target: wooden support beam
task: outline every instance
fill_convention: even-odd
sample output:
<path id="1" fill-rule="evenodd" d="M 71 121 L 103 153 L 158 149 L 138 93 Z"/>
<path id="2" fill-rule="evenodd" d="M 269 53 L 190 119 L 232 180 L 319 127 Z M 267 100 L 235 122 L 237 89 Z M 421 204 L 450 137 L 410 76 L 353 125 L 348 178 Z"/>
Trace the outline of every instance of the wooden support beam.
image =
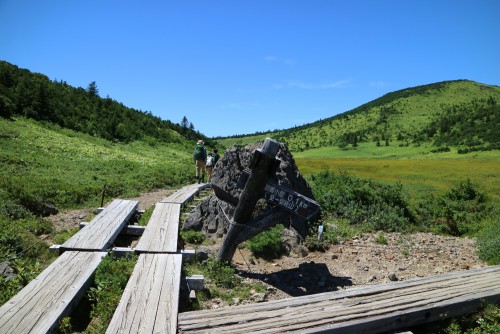
<path id="1" fill-rule="evenodd" d="M 200 291 L 204 289 L 204 276 L 202 275 L 194 275 L 186 277 L 186 281 L 190 290 L 193 290 Z"/>
<path id="2" fill-rule="evenodd" d="M 196 254 L 195 250 L 179 250 L 180 254 L 182 254 L 182 260 L 185 262 L 194 262 L 195 258 L 196 258 Z"/>
<path id="3" fill-rule="evenodd" d="M 49 251 L 51 252 L 55 252 L 59 253 L 60 251 L 60 246 L 62 245 L 53 245 L 49 247 Z"/>
<path id="4" fill-rule="evenodd" d="M 115 257 L 119 258 L 126 257 L 127 255 L 135 253 L 134 250 L 135 249 L 124 247 L 115 247 L 111 249 Z"/>
<path id="5" fill-rule="evenodd" d="M 116 257 L 122 257 L 128 255 L 126 254 L 135 253 L 140 254 L 141 252 L 140 251 L 133 248 L 125 247 L 113 247 L 112 251 Z M 182 256 L 182 261 L 185 262 L 192 262 L 196 259 L 196 254 L 195 250 L 180 250 L 175 254 L 181 254 Z M 54 245 L 50 248 L 54 247 L 54 250 L 58 250 L 59 245 Z M 166 252 L 162 254 L 169 254 L 171 253 Z M 155 253 L 157 254 L 161 254 L 162 253 Z"/>
<path id="6" fill-rule="evenodd" d="M 127 225 L 121 230 L 120 235 L 135 236 L 142 236 L 143 233 L 146 228 L 145 226 L 133 225 Z M 86 222 L 81 222 L 79 225 L 80 229 L 81 229 L 88 225 L 90 223 Z"/>
<path id="7" fill-rule="evenodd" d="M 221 261 L 230 262 L 238 246 L 237 239 L 240 232 L 250 220 L 256 204 L 260 197 L 264 189 L 266 182 L 276 165 L 276 161 L 275 157 L 279 150 L 279 142 L 267 137 L 261 150 L 255 150 L 252 160 L 250 168 L 252 172 L 241 195 L 234 214 L 234 222 L 229 227 L 228 231 L 225 236 L 222 244 L 218 252 L 218 257 Z"/>

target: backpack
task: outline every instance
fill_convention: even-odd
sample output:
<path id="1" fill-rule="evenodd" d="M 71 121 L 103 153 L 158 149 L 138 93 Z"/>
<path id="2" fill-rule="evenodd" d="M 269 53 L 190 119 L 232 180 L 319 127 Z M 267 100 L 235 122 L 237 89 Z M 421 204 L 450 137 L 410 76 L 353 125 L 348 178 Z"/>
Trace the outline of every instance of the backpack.
<path id="1" fill-rule="evenodd" d="M 213 162 L 213 156 L 208 155 L 210 156 L 207 157 L 207 161 L 206 166 L 212 166 Z"/>
<path id="2" fill-rule="evenodd" d="M 205 158 L 204 150 L 204 146 L 202 145 L 198 145 L 198 143 L 195 147 L 194 152 L 194 156 L 195 160 L 204 160 Z"/>
<path id="3" fill-rule="evenodd" d="M 219 159 L 219 155 L 216 153 L 215 152 L 212 156 L 214 166 L 216 164 Z"/>

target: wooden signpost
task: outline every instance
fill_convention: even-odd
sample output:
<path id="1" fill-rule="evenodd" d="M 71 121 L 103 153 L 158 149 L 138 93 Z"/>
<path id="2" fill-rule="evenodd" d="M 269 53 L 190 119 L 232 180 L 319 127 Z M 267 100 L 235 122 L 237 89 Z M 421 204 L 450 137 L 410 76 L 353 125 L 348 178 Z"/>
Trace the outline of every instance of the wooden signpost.
<path id="1" fill-rule="evenodd" d="M 277 184 L 278 183 L 269 180 L 279 164 L 279 160 L 275 158 L 279 150 L 280 143 L 267 137 L 262 148 L 255 151 L 249 167 L 250 170 L 244 171 L 239 181 L 240 185 L 244 187 L 234 213 L 233 222 L 231 222 L 218 253 L 218 257 L 221 261 L 230 262 L 237 248 L 238 244 L 261 232 L 270 227 L 274 226 L 272 222 L 283 216 L 286 210 L 298 215 L 308 220 L 315 216 L 319 211 L 319 207 L 318 203 L 292 190 Z M 254 221 L 250 222 L 256 203 L 260 198 L 264 198 L 269 202 L 278 206 L 279 210 L 273 209 L 268 213 L 255 219 Z M 253 231 L 247 230 L 250 225 Z"/>
<path id="2" fill-rule="evenodd" d="M 272 180 L 268 180 L 265 186 L 261 197 L 265 199 L 269 202 L 308 220 L 312 219 L 319 211 L 320 209 L 319 203 L 291 189 L 280 185 Z M 246 168 L 241 175 L 239 182 L 241 184 L 245 184 L 252 173 Z"/>

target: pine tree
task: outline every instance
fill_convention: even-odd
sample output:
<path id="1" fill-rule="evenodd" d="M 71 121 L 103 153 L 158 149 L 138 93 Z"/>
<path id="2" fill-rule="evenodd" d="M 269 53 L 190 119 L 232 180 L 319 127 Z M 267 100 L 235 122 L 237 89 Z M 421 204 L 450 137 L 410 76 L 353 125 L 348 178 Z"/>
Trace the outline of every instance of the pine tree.
<path id="1" fill-rule="evenodd" d="M 99 89 L 98 91 L 98 89 L 95 81 L 93 81 L 88 85 L 87 90 L 87 91 L 90 95 L 94 96 L 98 96 Z"/>

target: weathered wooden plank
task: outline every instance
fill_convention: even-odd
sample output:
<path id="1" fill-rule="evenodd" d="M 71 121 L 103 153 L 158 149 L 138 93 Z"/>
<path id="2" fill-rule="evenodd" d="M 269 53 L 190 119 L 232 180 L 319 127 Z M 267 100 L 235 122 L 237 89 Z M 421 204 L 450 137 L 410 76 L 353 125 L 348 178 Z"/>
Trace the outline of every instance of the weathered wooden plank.
<path id="1" fill-rule="evenodd" d="M 47 333 L 58 327 L 60 319 L 70 313 L 90 284 L 94 272 L 101 260 L 108 253 L 104 252 L 77 252 L 67 251 L 58 258 L 16 295 L 0 308 L 0 332 L 4 334 L 11 333 Z"/>
<path id="2" fill-rule="evenodd" d="M 495 272 L 499 270 L 496 266 L 492 266 L 479 269 L 448 273 L 444 275 L 433 276 L 403 281 L 393 282 L 384 284 L 364 286 L 338 291 L 321 293 L 298 297 L 294 297 L 266 302 L 258 304 L 248 304 L 234 307 L 219 309 L 217 313 L 221 315 L 230 316 L 235 314 L 246 313 L 255 308 L 265 311 L 294 306 L 306 305 L 314 302 L 318 302 L 363 296 L 372 295 L 388 291 L 393 291 L 397 293 L 400 288 L 407 287 L 420 286 L 426 284 L 444 282 L 449 285 L 451 280 L 456 278 L 461 279 L 469 278 L 472 279 L 477 276 L 478 272 L 484 273 Z M 195 319 L 203 317 L 203 313 L 211 314 L 213 310 L 200 310 L 202 311 L 186 312 L 181 314 L 182 318 L 189 319 Z"/>
<path id="3" fill-rule="evenodd" d="M 177 252 L 178 231 L 180 216 L 181 204 L 165 203 L 157 203 L 146 228 L 135 249 L 135 251 L 140 252 L 173 253 Z"/>
<path id="4" fill-rule="evenodd" d="M 81 230 L 64 243 L 60 248 L 62 251 L 67 250 L 78 250 L 99 251 L 106 250 L 125 226 L 130 217 L 135 213 L 138 205 L 138 201 L 124 200 L 116 199 Z"/>
<path id="5" fill-rule="evenodd" d="M 444 316 L 457 316 L 475 310 L 483 300 L 500 301 L 500 265 L 476 270 L 452 273 L 426 278 L 351 289 L 343 291 L 291 298 L 284 300 L 212 310 L 189 312 L 179 314 L 179 327 L 182 333 L 272 333 L 293 332 L 356 333 L 392 331 L 438 319 Z"/>
<path id="6" fill-rule="evenodd" d="M 123 294 L 121 300 L 106 332 L 107 334 L 116 333 L 177 333 L 177 318 L 182 258 L 181 254 L 140 254 L 136 265 Z"/>
<path id="7" fill-rule="evenodd" d="M 193 199 L 195 195 L 196 195 L 202 190 L 210 187 L 210 184 L 204 183 L 206 184 L 194 184 L 186 186 L 178 190 L 169 196 L 161 200 L 160 202 L 165 203 L 175 203 L 183 205 L 187 202 Z"/>
<path id="8" fill-rule="evenodd" d="M 359 299 L 342 299 L 335 302 L 324 301 L 320 303 L 312 303 L 298 307 L 288 307 L 277 310 L 263 312 L 259 310 L 257 303 L 255 312 L 248 311 L 248 315 L 237 315 L 232 317 L 233 322 L 236 318 L 239 322 L 247 324 L 238 329 L 245 330 L 250 330 L 265 329 L 270 325 L 282 322 L 280 328 L 282 329 L 286 326 L 294 326 L 298 323 L 298 328 L 305 328 L 317 317 L 317 321 L 330 321 L 322 314 L 326 312 L 335 312 L 336 320 L 337 321 L 358 317 L 360 313 L 366 317 L 369 313 L 379 312 L 388 313 L 394 306 L 396 311 L 402 306 L 398 303 L 405 305 L 412 301 L 406 295 L 418 293 L 418 287 L 413 287 L 411 293 L 403 290 L 399 292 L 389 292 L 367 296 L 360 303 Z M 431 288 L 427 288 L 430 292 L 429 299 L 424 302 L 427 303 L 432 298 L 443 298 L 443 295 L 437 295 Z M 258 323 L 245 323 L 252 319 L 260 319 Z M 236 326 L 231 326 L 231 332 L 237 332 Z M 223 323 L 218 324 L 212 320 L 211 325 L 215 327 Z M 460 284 L 456 288 L 459 292 L 463 290 Z M 448 297 L 445 292 L 444 299 Z M 223 321 L 231 320 L 229 317 Z"/>

